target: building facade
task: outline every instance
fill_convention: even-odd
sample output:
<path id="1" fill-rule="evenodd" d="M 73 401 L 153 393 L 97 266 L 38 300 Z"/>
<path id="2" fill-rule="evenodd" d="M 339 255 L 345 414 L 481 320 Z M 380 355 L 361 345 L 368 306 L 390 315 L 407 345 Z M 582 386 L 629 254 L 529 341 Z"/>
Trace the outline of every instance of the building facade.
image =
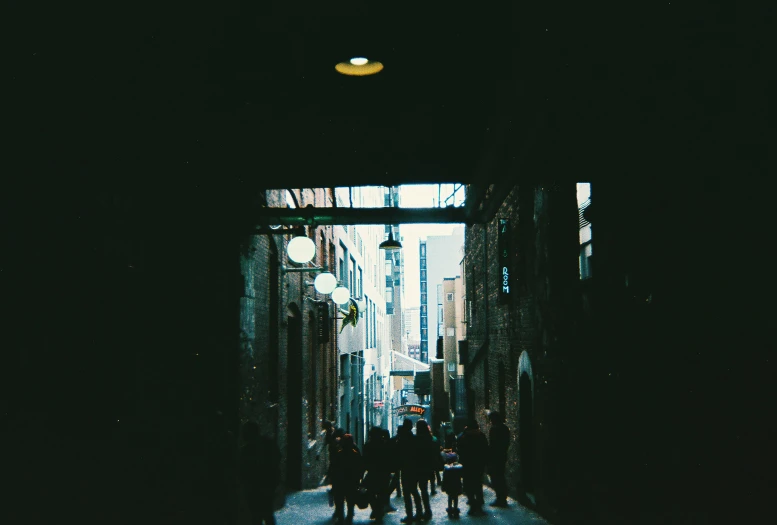
<path id="1" fill-rule="evenodd" d="M 425 240 L 419 240 L 419 290 L 420 296 L 419 319 L 419 331 L 420 343 L 419 350 L 420 354 L 419 359 L 424 362 L 428 361 L 429 349 L 429 292 L 428 271 L 427 244 Z"/>
<path id="2" fill-rule="evenodd" d="M 393 328 L 386 299 L 388 293 L 382 272 L 384 255 L 377 246 L 384 240 L 384 227 L 377 225 L 361 225 L 357 226 L 335 226 L 337 276 L 349 289 L 359 312 L 359 319 L 355 327 L 337 325 L 337 343 L 340 366 L 340 378 L 338 396 L 338 426 L 353 435 L 355 443 L 360 446 L 364 443 L 370 425 L 383 423 L 386 419 L 385 401 L 388 396 L 389 349 L 391 345 Z M 383 189 L 374 187 L 358 187 L 350 189 L 342 188 L 335 191 L 340 206 L 346 206 L 350 198 L 354 207 L 381 207 L 384 202 Z M 337 318 L 348 315 L 348 304 L 337 307 Z M 393 305 L 399 301 L 392 300 Z"/>

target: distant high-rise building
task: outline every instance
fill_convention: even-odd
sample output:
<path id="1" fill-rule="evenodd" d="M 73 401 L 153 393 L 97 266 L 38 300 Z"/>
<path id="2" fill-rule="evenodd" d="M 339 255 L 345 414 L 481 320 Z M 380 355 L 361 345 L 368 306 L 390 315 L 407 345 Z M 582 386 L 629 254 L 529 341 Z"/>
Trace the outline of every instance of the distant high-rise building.
<path id="1" fill-rule="evenodd" d="M 420 347 L 420 306 L 412 307 L 405 308 L 404 317 L 405 315 L 405 332 L 407 336 L 408 346 L 412 343 Z"/>
<path id="2" fill-rule="evenodd" d="M 404 265 L 403 250 L 384 250 L 386 314 L 389 320 L 389 333 L 391 349 L 396 352 L 405 353 L 407 344 L 407 336 L 404 326 L 403 305 L 404 293 L 403 289 L 404 277 Z M 398 187 L 385 188 L 384 195 L 384 207 L 398 207 L 400 202 L 400 195 Z M 384 241 L 391 236 L 396 240 L 401 240 L 400 225 L 384 225 Z"/>
<path id="3" fill-rule="evenodd" d="M 450 235 L 430 236 L 419 242 L 420 286 L 420 323 L 421 343 L 420 348 L 421 356 L 420 360 L 428 363 L 429 355 L 435 356 L 438 338 L 443 336 L 441 309 L 442 305 L 442 289 L 443 279 L 447 277 L 455 277 L 459 275 L 460 263 L 463 257 L 464 235 L 464 226 L 454 228 Z"/>

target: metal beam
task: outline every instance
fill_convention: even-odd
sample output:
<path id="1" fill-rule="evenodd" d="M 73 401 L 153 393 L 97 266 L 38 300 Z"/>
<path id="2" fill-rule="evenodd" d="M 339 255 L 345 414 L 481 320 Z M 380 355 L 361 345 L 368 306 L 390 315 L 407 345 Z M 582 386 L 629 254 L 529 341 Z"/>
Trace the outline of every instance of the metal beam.
<path id="1" fill-rule="evenodd" d="M 338 208 L 330 207 L 322 208 L 309 206 L 304 208 L 261 208 L 255 213 L 256 223 L 261 226 L 276 225 L 317 225 L 399 224 L 448 223 L 468 223 L 464 207 L 430 208 Z"/>

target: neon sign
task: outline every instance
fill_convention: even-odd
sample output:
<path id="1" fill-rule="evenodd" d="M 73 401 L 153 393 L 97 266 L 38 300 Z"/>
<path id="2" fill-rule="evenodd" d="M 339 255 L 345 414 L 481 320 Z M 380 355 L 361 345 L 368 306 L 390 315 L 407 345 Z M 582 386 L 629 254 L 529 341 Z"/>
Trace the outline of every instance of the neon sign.
<path id="1" fill-rule="evenodd" d="M 403 405 L 396 408 L 396 415 L 399 416 L 411 415 L 422 416 L 426 413 L 426 408 L 422 406 L 418 405 Z"/>
<path id="2" fill-rule="evenodd" d="M 510 226 L 509 219 L 498 219 L 498 237 L 497 242 L 499 266 L 499 302 L 502 304 L 509 303 L 511 299 L 510 256 L 509 243 Z"/>

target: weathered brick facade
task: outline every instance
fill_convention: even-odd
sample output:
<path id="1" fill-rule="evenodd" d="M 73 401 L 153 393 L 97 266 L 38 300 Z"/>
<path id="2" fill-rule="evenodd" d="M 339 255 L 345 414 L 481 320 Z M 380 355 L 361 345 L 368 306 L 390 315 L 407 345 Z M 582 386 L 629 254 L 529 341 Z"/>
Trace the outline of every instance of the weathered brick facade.
<path id="1" fill-rule="evenodd" d="M 327 459 L 322 436 L 321 420 L 335 418 L 337 371 L 333 335 L 326 341 L 319 341 L 317 330 L 319 325 L 314 300 L 323 300 L 309 284 L 314 280 L 316 273 L 283 273 L 282 268 L 291 264 L 286 258 L 286 247 L 291 235 L 257 235 L 247 238 L 242 259 L 245 292 L 242 301 L 240 417 L 242 421 L 254 419 L 278 442 L 282 457 L 281 467 L 286 489 L 296 489 L 317 487 L 326 473 Z M 320 266 L 330 266 L 329 254 L 332 241 L 332 227 L 321 227 L 309 230 L 308 235 L 316 243 L 317 255 L 311 263 Z M 319 206 L 327 197 L 324 189 L 301 191 L 298 196 L 300 206 L 316 202 Z M 267 206 L 284 206 L 286 191 L 267 191 Z M 330 334 L 334 333 L 334 319 L 330 318 Z M 327 305 L 331 317 L 334 307 Z"/>
<path id="2" fill-rule="evenodd" d="M 536 445 L 532 470 L 535 474 L 534 487 L 528 491 L 552 514 L 558 492 L 554 488 L 559 482 L 555 465 L 558 445 L 555 406 L 557 367 L 563 342 L 568 333 L 566 316 L 561 306 L 566 305 L 568 292 L 576 283 L 576 209 L 573 187 L 563 192 L 554 188 L 513 189 L 490 224 L 469 227 L 466 236 L 465 271 L 467 275 L 467 295 L 473 306 L 468 328 L 469 358 L 465 374 L 469 387 L 469 406 L 471 414 L 487 429 L 487 411 L 496 410 L 504 413 L 507 425 L 513 430 L 508 476 L 514 495 L 523 494 L 520 434 L 529 431 L 519 425 L 519 357 L 526 351 L 533 371 L 534 408 L 533 429 Z M 499 293 L 502 279 L 497 236 L 498 218 L 510 218 L 508 266 L 513 277 L 510 304 L 500 304 Z M 569 256 L 562 265 L 564 246 Z M 567 227 L 563 227 L 565 218 L 569 219 Z"/>
<path id="3" fill-rule="evenodd" d="M 466 368 L 471 414 L 485 426 L 487 410 L 503 410 L 514 437 L 507 469 L 511 493 L 558 523 L 625 522 L 632 516 L 650 514 L 651 519 L 672 512 L 697 512 L 705 497 L 717 491 L 715 481 L 700 481 L 697 474 L 714 469 L 714 450 L 726 442 L 713 428 L 714 414 L 705 402 L 722 398 L 713 383 L 715 361 L 700 361 L 718 354 L 723 348 L 709 322 L 722 317 L 715 300 L 715 269 L 709 265 L 704 246 L 714 238 L 714 231 L 703 227 L 707 198 L 715 189 L 689 184 L 669 185 L 664 192 L 646 191 L 640 184 L 592 184 L 592 216 L 594 247 L 593 278 L 581 282 L 577 266 L 579 247 L 574 184 L 515 187 L 489 225 L 468 227 L 466 242 L 467 295 L 473 306 L 468 330 L 469 362 Z M 510 304 L 498 304 L 500 272 L 498 266 L 496 220 L 509 217 L 511 226 L 509 266 L 515 291 Z M 523 387 L 532 392 L 532 404 L 522 404 Z M 521 382 L 521 372 L 526 370 L 529 381 Z M 532 418 L 522 419 L 522 413 L 530 410 Z M 530 487 L 525 483 L 527 467 Z"/>

